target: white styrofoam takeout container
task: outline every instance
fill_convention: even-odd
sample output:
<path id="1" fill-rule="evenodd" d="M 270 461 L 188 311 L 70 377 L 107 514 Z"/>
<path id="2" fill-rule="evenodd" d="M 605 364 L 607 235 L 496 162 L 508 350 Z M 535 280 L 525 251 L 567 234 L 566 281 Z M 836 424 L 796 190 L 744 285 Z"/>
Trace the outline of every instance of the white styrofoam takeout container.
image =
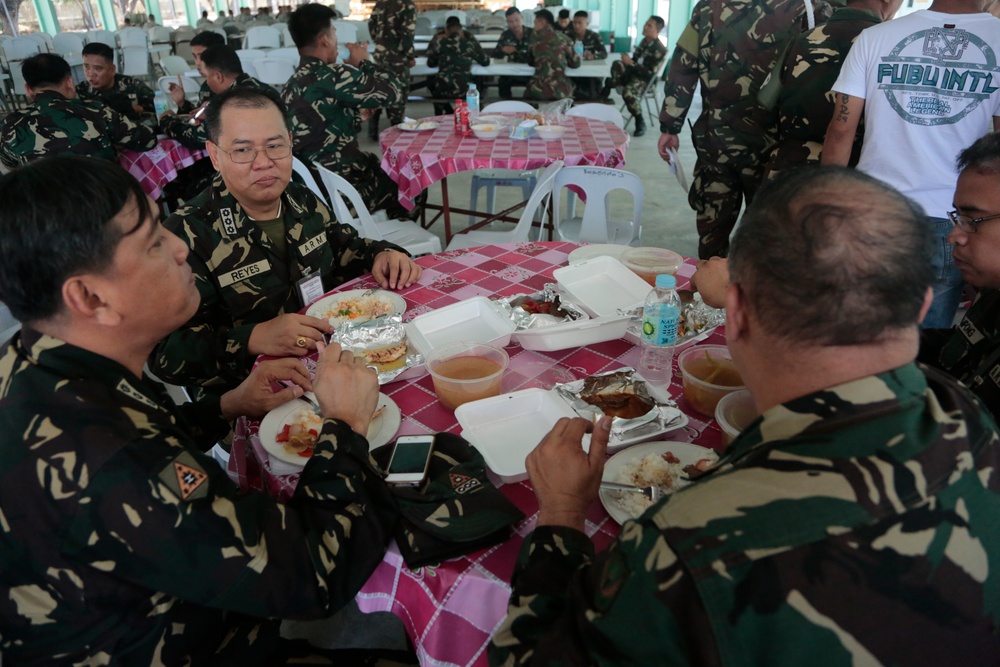
<path id="1" fill-rule="evenodd" d="M 425 356 L 436 348 L 449 343 L 461 341 L 469 341 L 492 344 L 504 347 L 510 343 L 511 335 L 516 327 L 513 321 L 499 310 L 498 306 L 485 297 L 477 296 L 419 315 L 405 325 L 408 338 L 417 352 Z"/>
<path id="2" fill-rule="evenodd" d="M 619 309 L 630 309 L 642 304 L 652 288 L 649 284 L 626 267 L 619 260 L 605 256 L 601 256 L 555 270 L 553 274 L 560 288 L 572 302 L 578 304 L 593 317 L 615 316 Z"/>
<path id="3" fill-rule="evenodd" d="M 584 346 L 621 338 L 626 334 L 629 318 L 624 316 L 611 316 L 573 321 L 540 328 L 516 332 L 512 339 L 524 349 L 542 351 L 552 351 Z"/>
<path id="4" fill-rule="evenodd" d="M 482 455 L 488 467 L 506 483 L 521 481 L 528 478 L 525 465 L 525 458 L 562 417 L 572 418 L 578 416 L 555 392 L 532 388 L 463 404 L 456 409 L 455 416 L 463 430 L 462 434 Z"/>

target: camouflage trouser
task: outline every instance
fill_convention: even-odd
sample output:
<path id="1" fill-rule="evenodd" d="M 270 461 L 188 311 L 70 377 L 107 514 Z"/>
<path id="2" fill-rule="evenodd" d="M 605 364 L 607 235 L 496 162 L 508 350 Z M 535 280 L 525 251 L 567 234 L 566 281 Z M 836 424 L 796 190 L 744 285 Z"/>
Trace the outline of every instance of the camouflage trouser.
<path id="1" fill-rule="evenodd" d="M 637 68 L 625 66 L 621 61 L 615 61 L 611 68 L 611 87 L 623 87 L 622 96 L 628 111 L 632 116 L 638 116 L 642 114 L 640 103 L 642 94 L 649 80 L 639 75 Z"/>
<path id="2" fill-rule="evenodd" d="M 410 70 L 407 62 L 388 62 L 380 63 L 381 66 L 394 73 L 398 78 L 400 87 L 402 88 L 403 93 L 401 101 L 396 106 L 386 107 L 386 112 L 389 119 L 390 125 L 396 125 L 403 122 L 405 114 L 405 110 L 410 88 Z"/>
<path id="3" fill-rule="evenodd" d="M 369 154 L 369 160 L 365 165 L 349 170 L 336 170 L 340 174 L 356 188 L 371 213 L 380 210 L 385 210 L 387 215 L 391 219 L 410 219 L 414 214 L 406 210 L 398 201 L 398 186 L 381 167 L 378 158 L 373 155 Z"/>
<path id="4" fill-rule="evenodd" d="M 788 140 L 777 144 L 770 150 L 764 174 L 765 179 L 772 180 L 785 170 L 803 166 L 819 164 L 823 142 L 809 141 L 800 141 Z"/>
<path id="5" fill-rule="evenodd" d="M 763 167 L 755 153 L 746 161 L 737 162 L 725 154 L 706 155 L 699 152 L 689 193 L 689 205 L 695 210 L 699 237 L 699 257 L 705 259 L 715 256 L 726 256 L 729 248 L 729 237 L 737 222 L 743 203 L 750 203 L 761 181 Z"/>

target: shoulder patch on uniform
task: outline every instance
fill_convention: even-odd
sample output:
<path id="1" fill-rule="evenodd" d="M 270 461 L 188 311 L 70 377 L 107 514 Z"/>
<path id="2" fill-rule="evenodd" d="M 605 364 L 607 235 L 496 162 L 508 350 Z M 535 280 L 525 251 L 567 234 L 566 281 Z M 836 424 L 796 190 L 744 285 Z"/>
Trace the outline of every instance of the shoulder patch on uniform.
<path id="1" fill-rule="evenodd" d="M 457 473 L 449 473 L 449 479 L 451 484 L 456 492 L 461 495 L 473 490 L 479 486 L 480 486 L 480 482 L 477 478 Z"/>
<path id="2" fill-rule="evenodd" d="M 184 501 L 198 499 L 207 496 L 208 490 L 208 475 L 190 452 L 184 451 L 171 461 L 159 474 L 159 479 L 174 493 Z"/>
<path id="3" fill-rule="evenodd" d="M 220 210 L 220 217 L 225 233 L 230 236 L 237 236 L 237 228 L 235 219 L 231 207 L 225 207 Z"/>
<path id="4" fill-rule="evenodd" d="M 116 387 L 116 390 L 128 397 L 154 409 L 158 409 L 162 407 L 134 387 L 123 377 Z"/>

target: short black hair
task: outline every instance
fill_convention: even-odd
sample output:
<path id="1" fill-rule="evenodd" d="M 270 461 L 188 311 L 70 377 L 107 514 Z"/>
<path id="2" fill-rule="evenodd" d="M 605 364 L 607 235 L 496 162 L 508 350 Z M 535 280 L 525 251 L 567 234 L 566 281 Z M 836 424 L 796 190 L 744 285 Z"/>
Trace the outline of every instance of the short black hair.
<path id="1" fill-rule="evenodd" d="M 286 129 L 291 129 L 288 120 L 287 109 L 276 92 L 269 90 L 244 87 L 235 87 L 211 97 L 205 115 L 206 132 L 210 141 L 217 144 L 222 130 L 221 116 L 224 108 L 228 106 L 232 106 L 243 109 L 261 109 L 272 105 L 279 110 L 284 120 Z"/>
<path id="2" fill-rule="evenodd" d="M 90 42 L 83 47 L 82 52 L 82 56 L 93 55 L 102 57 L 113 65 L 114 63 L 114 53 L 112 48 L 106 44 L 99 42 Z"/>
<path id="3" fill-rule="evenodd" d="M 459 17 L 454 15 L 448 17 L 445 22 L 446 29 L 455 28 L 462 28 L 462 24 Z"/>
<path id="4" fill-rule="evenodd" d="M 960 153 L 957 159 L 957 167 L 960 173 L 968 169 L 983 174 L 996 175 L 1000 174 L 1000 134 L 990 133 L 982 137 Z"/>
<path id="5" fill-rule="evenodd" d="M 216 70 L 228 77 L 236 77 L 244 73 L 241 62 L 235 50 L 228 46 L 224 45 L 217 45 L 206 48 L 202 54 L 201 59 L 206 68 Z"/>
<path id="6" fill-rule="evenodd" d="M 657 25 L 658 31 L 662 31 L 665 25 L 665 21 L 661 16 L 653 15 L 649 18 Z"/>
<path id="7" fill-rule="evenodd" d="M 60 86 L 66 78 L 71 76 L 71 71 L 68 62 L 60 56 L 54 54 L 44 53 L 32 56 L 24 60 L 21 65 L 23 78 L 29 87 L 34 88 L 49 86 Z"/>
<path id="8" fill-rule="evenodd" d="M 4 204 L 0 209 L 0 301 L 6 304 L 17 319 L 28 323 L 47 320 L 58 314 L 63 307 L 62 286 L 69 277 L 85 272 L 103 272 L 111 267 L 119 241 L 137 228 L 151 213 L 148 199 L 138 182 L 125 170 L 113 162 L 81 156 L 58 155 L 33 162 L 0 178 L 0 199 Z M 137 203 L 139 215 L 135 225 L 124 230 L 109 222 L 133 199 Z"/>
<path id="9" fill-rule="evenodd" d="M 335 18 L 335 12 L 329 7 L 316 3 L 312 3 L 301 6 L 290 14 L 288 21 L 288 30 L 297 48 L 302 49 L 314 45 L 321 36 L 329 30 L 331 23 Z"/>
<path id="10" fill-rule="evenodd" d="M 762 189 L 748 207 L 734 235 L 729 256 L 730 280 L 739 287 L 749 308 L 765 331 L 789 343 L 822 346 L 844 346 L 868 344 L 909 327 L 915 327 L 928 289 L 934 278 L 933 261 L 936 239 L 933 228 L 919 206 L 889 186 L 857 170 L 834 167 L 811 167 L 786 171 Z"/>
<path id="11" fill-rule="evenodd" d="M 588 11 L 580 10 L 576 12 L 575 11 L 574 18 L 578 18 L 581 17 L 589 20 L 589 15 Z"/>
<path id="12" fill-rule="evenodd" d="M 509 16 L 515 14 L 521 14 L 520 10 L 515 6 L 510 6 L 505 12 L 505 16 Z"/>
<path id="13" fill-rule="evenodd" d="M 208 48 L 213 46 L 224 45 L 226 44 L 226 38 L 220 34 L 213 31 L 207 31 L 196 34 L 190 39 L 190 46 L 202 46 Z"/>
<path id="14" fill-rule="evenodd" d="M 540 18 L 544 20 L 551 26 L 555 26 L 555 20 L 552 14 L 549 10 L 542 9 L 535 12 L 534 15 L 535 20 Z"/>
<path id="15" fill-rule="evenodd" d="M 208 12 L 207 10 L 203 10 L 201 14 L 203 18 L 207 18 L 208 16 Z"/>
<path id="16" fill-rule="evenodd" d="M 558 18 L 561 19 L 566 18 L 570 18 L 570 10 L 564 8 L 559 11 Z"/>

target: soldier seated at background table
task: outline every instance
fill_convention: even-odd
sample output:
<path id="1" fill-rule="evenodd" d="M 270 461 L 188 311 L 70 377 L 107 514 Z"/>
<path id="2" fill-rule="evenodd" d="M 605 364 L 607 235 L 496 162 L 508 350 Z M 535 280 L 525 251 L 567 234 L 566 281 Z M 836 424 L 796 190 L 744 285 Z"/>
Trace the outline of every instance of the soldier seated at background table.
<path id="1" fill-rule="evenodd" d="M 148 151 L 157 145 L 156 131 L 132 121 L 127 117 L 98 101 L 79 99 L 74 88 L 69 64 L 62 57 L 52 54 L 39 54 L 24 60 L 21 65 L 27 93 L 31 103 L 26 109 L 14 111 L 7 115 L 0 127 L 0 162 L 9 169 L 46 156 L 67 153 L 96 157 L 112 161 L 116 160 L 116 149 Z"/>
<path id="2" fill-rule="evenodd" d="M 533 32 L 532 28 L 524 27 L 522 14 L 517 7 L 511 6 L 504 12 L 508 28 L 502 32 L 492 53 L 493 58 L 504 59 L 513 63 L 528 63 L 530 56 L 530 46 Z M 498 87 L 500 98 L 507 99 L 512 98 L 512 86 L 517 85 L 526 85 L 530 77 L 521 77 L 499 76 L 498 81 Z"/>
<path id="3" fill-rule="evenodd" d="M 144 113 L 154 113 L 153 97 L 155 93 L 146 85 L 133 77 L 116 73 L 113 48 L 99 42 L 92 42 L 84 46 L 82 53 L 86 80 L 79 83 L 75 88 L 80 98 L 97 100 L 133 120 L 139 120 Z"/>
<path id="4" fill-rule="evenodd" d="M 340 284 L 370 271 L 382 287 L 405 288 L 418 279 L 422 271 L 399 246 L 360 238 L 353 227 L 336 223 L 326 206 L 305 187 L 292 182 L 292 141 L 283 104 L 271 92 L 237 87 L 214 97 L 206 112 L 209 156 L 218 173 L 211 187 L 167 219 L 165 227 L 179 236 L 190 249 L 189 259 L 201 296 L 200 306 L 189 322 L 166 337 L 158 346 L 149 366 L 156 375 L 172 383 L 204 386 L 216 391 L 231 388 L 246 378 L 257 355 L 305 356 L 332 330 L 329 321 L 295 313 L 309 302 Z"/>
<path id="5" fill-rule="evenodd" d="M 431 41 L 427 51 L 427 64 L 431 67 L 438 67 L 439 71 L 430 87 L 432 95 L 437 98 L 457 99 L 464 98 L 472 79 L 471 66 L 476 63 L 486 66 L 490 63 L 489 57 L 482 48 L 477 39 L 464 31 L 460 19 L 456 16 L 449 16 L 446 22 L 444 35 Z M 454 111 L 449 103 L 434 103 L 435 115 L 450 114 Z"/>
<path id="6" fill-rule="evenodd" d="M 348 43 L 349 58 L 343 63 L 338 63 L 338 42 L 331 8 L 318 4 L 308 4 L 295 9 L 287 25 L 301 57 L 300 65 L 283 89 L 282 98 L 291 116 L 295 155 L 307 163 L 316 162 L 343 177 L 357 189 L 370 212 L 384 210 L 393 220 L 419 215 L 419 207 L 410 213 L 398 201 L 398 187 L 380 166 L 380 157 L 361 150 L 357 137 L 363 123 L 375 109 L 392 106 L 407 96 L 395 74 L 371 62 L 365 43 Z"/>
<path id="7" fill-rule="evenodd" d="M 621 93 L 627 109 L 635 121 L 634 136 L 643 136 L 647 130 L 641 106 L 641 97 L 667 55 L 667 49 L 659 39 L 659 35 L 665 24 L 660 16 L 651 16 L 644 25 L 642 31 L 643 38 L 637 46 L 632 56 L 623 53 L 620 60 L 611 65 L 611 76 L 606 82 L 600 97 L 607 98 L 612 88 L 622 87 Z"/>
<path id="8" fill-rule="evenodd" d="M 22 331 L 0 352 L 0 572 L 0 634 L 5 664 L 231 665 L 274 667 L 300 657 L 309 664 L 356 664 L 357 652 L 343 657 L 279 637 L 280 618 L 324 618 L 349 603 L 382 559 L 397 514 L 380 472 L 371 465 L 365 436 L 379 395 L 376 375 L 335 344 L 320 357 L 314 381 L 295 358 L 263 363 L 244 383 L 222 396 L 176 407 L 163 389 L 143 373 L 143 364 L 157 341 L 194 314 L 200 301 L 182 242 L 159 223 L 156 207 L 127 172 L 105 161 L 58 155 L 0 178 L 0 298 L 23 323 Z M 262 493 L 241 491 L 206 452 L 240 415 L 261 415 L 312 388 L 324 419 L 313 457 L 305 466 L 292 502 L 282 504 Z M 272 392 L 272 381 L 292 381 L 295 387 Z"/>
<path id="9" fill-rule="evenodd" d="M 533 34 L 529 52 L 529 64 L 535 68 L 535 73 L 526 86 L 524 98 L 539 100 L 555 100 L 572 97 L 574 88 L 565 73 L 566 68 L 579 68 L 581 61 L 580 56 L 573 51 L 573 43 L 568 37 L 554 29 L 554 21 L 551 13 L 547 10 L 540 10 L 535 13 Z"/>
<path id="10" fill-rule="evenodd" d="M 190 41 L 190 46 L 196 68 L 201 77 L 205 77 L 201 60 L 202 53 L 208 48 L 214 46 L 226 45 L 226 38 L 212 30 L 196 34 Z M 194 111 L 195 105 L 187 101 L 183 86 L 178 75 L 178 84 L 171 83 L 169 87 L 170 94 L 178 108 L 177 114 L 188 114 Z M 205 80 L 201 82 L 199 93 L 199 104 L 204 104 L 210 97 L 212 93 Z"/>
<path id="11" fill-rule="evenodd" d="M 212 28 L 217 25 L 208 17 L 208 11 L 202 11 L 201 16 L 196 23 L 196 28 L 201 29 Z"/>
<path id="12" fill-rule="evenodd" d="M 568 36 L 572 38 L 574 30 L 574 28 L 570 10 L 565 8 L 559 10 L 556 26 L 557 31 L 563 32 Z"/>
<path id="13" fill-rule="evenodd" d="M 574 41 L 574 51 L 576 47 L 575 42 L 581 42 L 583 49 L 582 58 L 586 61 L 607 59 L 608 52 L 597 33 L 588 29 L 589 23 L 589 13 L 583 10 L 575 12 L 572 25 L 573 29 L 568 36 Z M 574 88 L 574 98 L 578 100 L 591 100 L 597 99 L 604 82 L 599 78 L 575 78 L 573 82 Z"/>
<path id="14" fill-rule="evenodd" d="M 583 530 L 601 481 L 611 420 L 605 417 L 595 428 L 587 454 L 580 443 L 590 421 L 561 419 L 525 462 L 540 505 L 534 532 L 526 542 L 513 575 L 509 614 L 492 639 L 490 664 L 765 665 L 769 667 L 812 665 L 1000 665 L 998 571 L 987 565 L 1000 559 L 1000 526 L 995 519 L 1000 493 L 994 474 L 1000 464 L 1000 436 L 995 423 L 969 391 L 944 373 L 916 365 L 920 321 L 932 302 L 934 235 L 918 206 L 879 181 L 855 170 L 811 168 L 790 172 L 764 189 L 748 208 L 732 240 L 726 301 L 728 348 L 761 416 L 736 438 L 713 469 L 624 524 L 618 538 L 599 556 Z"/>

